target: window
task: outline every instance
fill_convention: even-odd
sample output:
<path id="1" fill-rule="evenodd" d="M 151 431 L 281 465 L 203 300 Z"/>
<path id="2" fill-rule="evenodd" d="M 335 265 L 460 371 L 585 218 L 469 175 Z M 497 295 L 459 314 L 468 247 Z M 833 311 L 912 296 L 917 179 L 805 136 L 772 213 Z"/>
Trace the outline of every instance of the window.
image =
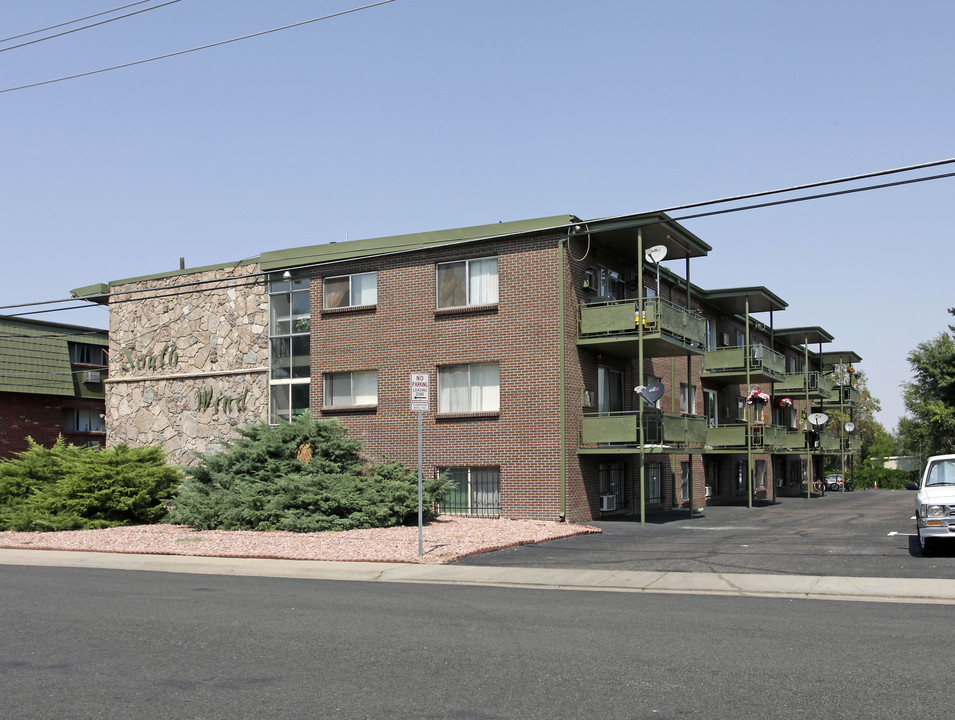
<path id="1" fill-rule="evenodd" d="M 359 274 L 325 278 L 323 284 L 323 307 L 327 309 L 372 306 L 377 304 L 377 272 Z"/>
<path id="2" fill-rule="evenodd" d="M 104 419 L 102 411 L 97 409 L 80 409 L 71 408 L 64 409 L 63 422 L 63 432 L 105 432 Z"/>
<path id="3" fill-rule="evenodd" d="M 615 499 L 614 506 L 617 508 L 623 507 L 625 497 L 626 475 L 626 465 L 623 463 L 600 463 L 598 468 L 599 490 L 601 496 L 612 495 Z"/>
<path id="4" fill-rule="evenodd" d="M 684 414 L 695 414 L 695 400 L 696 388 L 694 385 L 681 383 L 680 388 L 680 411 Z"/>
<path id="5" fill-rule="evenodd" d="M 498 300 L 498 258 L 487 258 L 437 264 L 437 308 L 448 308 L 496 304 Z"/>
<path id="6" fill-rule="evenodd" d="M 599 275 L 598 294 L 602 299 L 615 300 L 624 299 L 625 285 L 619 273 L 605 268 L 599 268 Z"/>
<path id="7" fill-rule="evenodd" d="M 100 346 L 82 343 L 69 343 L 70 363 L 102 366 L 106 366 L 106 349 Z"/>
<path id="8" fill-rule="evenodd" d="M 766 460 L 755 460 L 755 472 L 756 476 L 755 483 L 755 488 L 758 490 L 766 490 Z"/>
<path id="9" fill-rule="evenodd" d="M 747 487 L 745 467 L 745 463 L 741 461 L 736 461 L 736 483 L 737 487 L 736 489 L 739 494 L 747 491 Z"/>
<path id="10" fill-rule="evenodd" d="M 690 462 L 683 461 L 681 464 L 681 498 L 689 498 L 690 483 L 691 477 L 691 466 Z"/>
<path id="11" fill-rule="evenodd" d="M 707 427 L 718 427 L 718 409 L 717 392 L 712 390 L 703 390 L 704 414 L 707 421 Z"/>
<path id="12" fill-rule="evenodd" d="M 310 354 L 310 296 L 308 279 L 303 278 L 271 282 L 269 289 L 270 311 L 270 412 L 273 419 L 289 420 L 293 415 L 309 411 Z"/>
<path id="13" fill-rule="evenodd" d="M 457 365 L 451 365 L 438 368 L 438 413 L 495 412 L 499 411 L 499 365 L 495 362 Z"/>
<path id="14" fill-rule="evenodd" d="M 604 367 L 598 367 L 598 413 L 607 414 L 611 412 L 618 412 L 623 410 L 623 375 L 620 371 Z"/>
<path id="15" fill-rule="evenodd" d="M 645 471 L 646 495 L 646 504 L 658 504 L 663 502 L 662 489 L 662 463 L 647 463 Z"/>
<path id="16" fill-rule="evenodd" d="M 716 320 L 707 317 L 705 321 L 706 335 L 706 350 L 713 350 L 717 348 L 717 339 Z"/>
<path id="17" fill-rule="evenodd" d="M 744 347 L 746 343 L 746 335 L 745 331 L 741 330 L 736 330 L 735 333 L 736 347 Z"/>
<path id="18" fill-rule="evenodd" d="M 500 495 L 500 471 L 498 467 L 451 467 L 438 469 L 439 474 L 443 474 L 453 485 L 445 500 L 440 506 L 440 510 L 445 513 L 490 516 L 499 516 L 501 508 Z"/>
<path id="19" fill-rule="evenodd" d="M 364 406 L 377 404 L 377 370 L 348 372 L 326 373 L 324 377 L 324 405 L 330 407 Z"/>

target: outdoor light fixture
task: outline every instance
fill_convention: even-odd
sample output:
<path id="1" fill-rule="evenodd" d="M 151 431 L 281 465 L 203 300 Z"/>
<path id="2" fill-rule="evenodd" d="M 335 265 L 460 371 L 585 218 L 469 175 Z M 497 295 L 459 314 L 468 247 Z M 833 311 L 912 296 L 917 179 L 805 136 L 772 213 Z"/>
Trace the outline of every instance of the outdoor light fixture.
<path id="1" fill-rule="evenodd" d="M 283 280 L 290 280 L 292 276 L 290 272 L 290 271 L 287 270 L 283 272 L 282 276 Z"/>

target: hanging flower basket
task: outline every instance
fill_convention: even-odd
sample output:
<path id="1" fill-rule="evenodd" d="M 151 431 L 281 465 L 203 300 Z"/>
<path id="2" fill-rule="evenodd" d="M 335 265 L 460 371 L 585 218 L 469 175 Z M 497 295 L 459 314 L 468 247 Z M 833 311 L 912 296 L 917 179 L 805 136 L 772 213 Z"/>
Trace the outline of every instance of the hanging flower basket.
<path id="1" fill-rule="evenodd" d="M 793 403 L 792 399 L 788 397 L 784 397 L 777 400 L 777 407 L 781 409 L 793 408 Z"/>
<path id="2" fill-rule="evenodd" d="M 761 391 L 756 385 L 747 397 L 746 404 L 763 406 L 769 402 L 770 398 L 768 394 Z"/>

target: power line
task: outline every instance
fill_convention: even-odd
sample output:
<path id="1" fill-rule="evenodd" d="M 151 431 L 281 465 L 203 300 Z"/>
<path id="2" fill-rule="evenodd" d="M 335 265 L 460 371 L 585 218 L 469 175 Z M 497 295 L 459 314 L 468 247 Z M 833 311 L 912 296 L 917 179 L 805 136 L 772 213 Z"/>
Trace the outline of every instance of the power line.
<path id="1" fill-rule="evenodd" d="M 396 0 L 382 0 L 374 3 L 287 25 L 234 38 L 188 49 L 100 69 L 4 89 L 0 89 L 0 94 L 22 90 L 75 79 L 143 64 L 229 44 L 318 22 L 357 12 L 390 3 Z"/>
<path id="2" fill-rule="evenodd" d="M 116 12 L 138 5 L 145 4 L 154 0 L 137 0 L 139 1 L 90 15 L 27 32 L 1 39 L 0 43 L 2 43 L 55 29 Z"/>
<path id="3" fill-rule="evenodd" d="M 20 48 L 81 31 L 151 11 L 179 2 L 181 0 L 168 0 L 168 1 L 152 7 L 134 11 L 130 13 L 69 30 L 4 48 L 0 48 L 0 53 Z"/>
<path id="4" fill-rule="evenodd" d="M 648 212 L 616 216 L 586 221 L 589 223 L 634 218 L 633 226 L 655 224 L 659 221 L 638 220 L 639 216 L 656 214 L 721 204 L 742 199 L 751 199 L 804 189 L 820 187 L 955 163 L 955 158 L 936 161 L 824 181 L 706 201 L 690 203 Z M 98 299 L 109 299 L 110 304 L 132 302 L 204 292 L 208 285 L 233 282 L 229 287 L 244 287 L 260 284 L 264 273 L 256 272 L 229 277 L 198 280 L 169 286 L 108 292 L 94 296 Z M 818 194 L 705 212 L 672 218 L 676 221 L 740 212 L 778 205 L 794 203 L 954 177 L 953 172 Z M 0 310 L 14 309 L 71 302 L 75 302 L 78 298 L 62 299 L 0 306 Z M 391 246 L 384 247 L 379 255 L 389 255 L 405 250 L 409 244 L 397 243 Z M 27 315 L 89 307 L 89 304 L 67 308 L 21 313 Z M 490 238 L 486 235 L 468 238 L 460 238 L 455 242 L 466 242 Z M 540 230 L 560 230 L 572 227 L 578 223 L 554 226 Z M 328 263 L 316 263 L 305 267 L 314 267 Z M 124 295 L 134 295 L 138 297 L 120 298 Z M 20 315 L 5 315 L 10 318 Z"/>

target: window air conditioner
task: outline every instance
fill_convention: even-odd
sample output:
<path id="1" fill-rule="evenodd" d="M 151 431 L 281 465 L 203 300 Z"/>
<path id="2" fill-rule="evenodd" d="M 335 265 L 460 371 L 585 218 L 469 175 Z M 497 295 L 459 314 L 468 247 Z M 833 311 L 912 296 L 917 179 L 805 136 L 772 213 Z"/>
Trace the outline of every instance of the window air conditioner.
<path id="1" fill-rule="evenodd" d="M 102 380 L 100 371 L 93 370 L 89 370 L 84 372 L 84 383 L 100 383 Z"/>
<path id="2" fill-rule="evenodd" d="M 730 346 L 730 337 L 729 333 L 723 333 L 722 336 L 722 344 L 725 348 L 726 347 Z"/>
<path id="3" fill-rule="evenodd" d="M 616 506 L 616 500 L 615 496 L 611 494 L 612 495 L 601 495 L 601 511 L 604 512 L 614 511 Z"/>
<path id="4" fill-rule="evenodd" d="M 705 498 L 707 499 L 711 499 L 713 494 L 713 490 L 711 486 L 706 486 L 705 491 Z"/>

